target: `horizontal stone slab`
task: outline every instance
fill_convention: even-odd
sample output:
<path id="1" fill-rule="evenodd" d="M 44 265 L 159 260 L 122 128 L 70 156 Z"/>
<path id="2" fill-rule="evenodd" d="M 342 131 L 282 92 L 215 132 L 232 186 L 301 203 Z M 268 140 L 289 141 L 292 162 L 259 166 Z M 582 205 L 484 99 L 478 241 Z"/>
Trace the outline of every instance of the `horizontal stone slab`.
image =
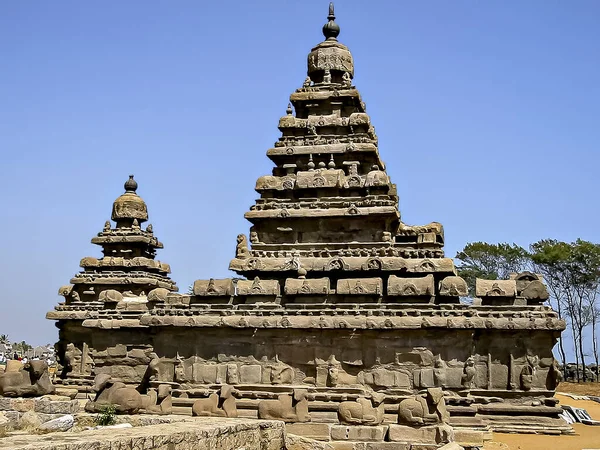
<path id="1" fill-rule="evenodd" d="M 362 278 L 346 279 L 347 278 L 338 280 L 337 285 L 337 295 L 382 295 L 382 278 Z"/>
<path id="2" fill-rule="evenodd" d="M 383 441 L 386 435 L 388 429 L 388 425 L 372 426 L 355 425 L 351 426 L 339 425 L 335 425 L 331 427 L 331 440 L 350 441 Z"/>
<path id="3" fill-rule="evenodd" d="M 358 271 L 362 272 L 370 270 L 395 271 L 400 271 L 412 273 L 444 273 L 454 275 L 456 270 L 452 259 L 446 258 L 413 258 L 409 259 L 397 257 L 304 257 L 264 257 L 236 258 L 231 261 L 229 268 L 237 272 L 256 271 L 272 272 L 283 271 L 296 271 L 299 266 L 310 272 L 345 271 Z"/>
<path id="4" fill-rule="evenodd" d="M 284 293 L 287 295 L 327 295 L 330 291 L 330 282 L 329 278 L 306 279 L 300 279 L 288 278 L 285 282 Z"/>
<path id="5" fill-rule="evenodd" d="M 516 280 L 487 280 L 476 278 L 476 297 L 516 297 Z"/>
<path id="6" fill-rule="evenodd" d="M 418 277 L 408 278 L 391 275 L 388 280 L 388 296 L 433 296 L 435 293 L 434 278 L 431 274 L 424 277 Z"/>

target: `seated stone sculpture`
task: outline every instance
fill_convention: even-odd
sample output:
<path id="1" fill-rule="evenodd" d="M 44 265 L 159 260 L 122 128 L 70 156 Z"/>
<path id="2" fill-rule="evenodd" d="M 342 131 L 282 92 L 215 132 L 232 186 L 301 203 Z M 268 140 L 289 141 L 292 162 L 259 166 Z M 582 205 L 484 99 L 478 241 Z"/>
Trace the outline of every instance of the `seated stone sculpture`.
<path id="1" fill-rule="evenodd" d="M 115 408 L 117 413 L 126 413 L 133 414 L 139 411 L 143 406 L 143 399 L 141 394 L 135 389 L 131 387 L 127 387 L 124 383 L 113 381 L 111 376 L 107 374 L 100 374 L 95 377 L 93 389 L 96 393 L 95 399 L 86 403 L 85 410 L 89 412 L 101 412 L 107 406 L 112 404 Z"/>
<path id="2" fill-rule="evenodd" d="M 384 406 L 383 402 L 385 398 L 384 394 L 373 393 L 370 399 L 365 397 L 360 397 L 354 402 L 350 401 L 342 402 L 339 407 L 338 412 L 338 418 L 341 423 L 351 425 L 378 425 L 382 423 L 384 418 Z"/>
<path id="3" fill-rule="evenodd" d="M 402 424 L 413 425 L 422 425 L 448 422 L 449 416 L 445 404 L 443 391 L 439 388 L 429 388 L 427 392 L 426 396 L 419 395 L 401 401 L 399 405 L 398 416 L 398 422 Z"/>
<path id="4" fill-rule="evenodd" d="M 287 422 L 307 422 L 311 420 L 308 410 L 307 390 L 303 389 L 294 389 L 293 395 L 285 394 L 279 395 L 277 400 L 263 400 L 258 405 L 258 415 L 260 419 L 280 420 Z"/>
<path id="5" fill-rule="evenodd" d="M 50 380 L 48 369 L 46 362 L 36 360 L 23 364 L 17 362 L 18 364 L 7 365 L 7 370 L 0 377 L 0 395 L 8 397 L 27 397 L 47 395 L 53 393 L 55 389 Z"/>
<path id="6" fill-rule="evenodd" d="M 221 387 L 219 394 L 215 393 L 211 394 L 208 398 L 199 399 L 195 401 L 192 407 L 192 416 L 208 416 L 227 417 L 232 418 L 237 417 L 237 412 L 236 401 L 233 395 L 233 387 L 229 385 L 225 385 Z"/>
<path id="7" fill-rule="evenodd" d="M 168 384 L 160 384 L 156 390 L 153 390 L 148 393 L 148 405 L 146 408 L 146 412 L 156 414 L 168 414 L 172 413 L 172 403 L 171 386 Z"/>

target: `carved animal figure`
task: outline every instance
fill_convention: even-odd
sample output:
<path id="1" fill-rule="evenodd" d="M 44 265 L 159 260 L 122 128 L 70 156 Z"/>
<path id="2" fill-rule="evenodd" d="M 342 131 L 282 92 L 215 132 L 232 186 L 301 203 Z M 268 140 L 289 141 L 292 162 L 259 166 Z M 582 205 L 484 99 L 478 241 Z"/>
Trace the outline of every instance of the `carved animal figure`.
<path id="1" fill-rule="evenodd" d="M 341 423 L 352 425 L 378 425 L 382 423 L 384 418 L 384 406 L 383 402 L 385 398 L 384 394 L 373 393 L 371 398 L 360 397 L 354 402 L 349 401 L 343 402 L 339 405 L 338 412 L 338 418 Z"/>
<path id="2" fill-rule="evenodd" d="M 247 240 L 246 236 L 243 234 L 239 234 L 237 237 L 236 254 L 236 258 L 246 258 L 250 256 Z"/>
<path id="3" fill-rule="evenodd" d="M 398 416 L 398 422 L 410 425 L 421 425 L 429 423 L 434 423 L 447 422 L 449 418 L 443 397 L 443 391 L 439 388 L 429 388 L 425 397 L 419 395 L 401 401 L 399 405 Z"/>
<path id="4" fill-rule="evenodd" d="M 100 374 L 95 377 L 93 389 L 96 393 L 95 399 L 86 403 L 85 410 L 89 412 L 101 412 L 103 408 L 109 405 L 113 405 L 118 413 L 124 413 L 135 414 L 143 405 L 143 399 L 141 394 L 135 389 L 131 387 L 127 387 L 124 383 L 113 381 L 111 376 L 107 374 Z"/>
<path id="5" fill-rule="evenodd" d="M 279 395 L 277 400 L 264 400 L 259 403 L 258 408 L 258 415 L 260 419 L 280 420 L 287 422 L 307 422 L 311 420 L 308 410 L 308 406 L 307 391 L 303 389 L 295 389 L 293 395 L 285 394 Z"/>
<path id="6" fill-rule="evenodd" d="M 235 418 L 237 414 L 236 400 L 233 396 L 233 388 L 229 385 L 225 385 L 221 387 L 219 394 L 215 393 L 211 394 L 208 398 L 199 399 L 195 401 L 192 407 L 192 416 L 211 416 Z"/>
<path id="7" fill-rule="evenodd" d="M 7 397 L 23 397 L 40 396 L 54 393 L 55 389 L 50 380 L 48 369 L 46 362 L 35 360 L 16 368 L 18 370 L 8 370 L 0 376 L 0 395 Z"/>
<path id="8" fill-rule="evenodd" d="M 149 400 L 149 406 L 146 407 L 146 412 L 150 413 L 159 414 L 168 414 L 172 413 L 172 403 L 171 386 L 167 384 L 158 385 L 158 390 L 152 391 L 148 394 Z"/>
<path id="9" fill-rule="evenodd" d="M 357 376 L 354 376 L 347 373 L 341 368 L 337 366 L 330 366 L 328 369 L 327 384 L 328 386 L 349 385 L 353 385 L 358 383 Z"/>

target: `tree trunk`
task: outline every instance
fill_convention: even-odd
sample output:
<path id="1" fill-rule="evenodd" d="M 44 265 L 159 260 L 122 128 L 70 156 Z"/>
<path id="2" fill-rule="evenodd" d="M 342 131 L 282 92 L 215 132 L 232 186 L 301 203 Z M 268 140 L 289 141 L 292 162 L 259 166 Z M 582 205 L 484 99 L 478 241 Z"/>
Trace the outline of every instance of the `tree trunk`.
<path id="1" fill-rule="evenodd" d="M 579 354 L 576 335 L 575 326 L 573 322 L 573 319 L 571 319 L 571 328 L 573 341 L 576 366 L 576 371 L 575 378 L 576 382 L 580 383 L 579 362 Z"/>
<path id="2" fill-rule="evenodd" d="M 579 325 L 578 340 L 579 348 L 582 365 L 583 374 L 582 375 L 583 382 L 585 383 L 587 380 L 586 372 L 585 357 L 583 350 L 583 328 Z"/>

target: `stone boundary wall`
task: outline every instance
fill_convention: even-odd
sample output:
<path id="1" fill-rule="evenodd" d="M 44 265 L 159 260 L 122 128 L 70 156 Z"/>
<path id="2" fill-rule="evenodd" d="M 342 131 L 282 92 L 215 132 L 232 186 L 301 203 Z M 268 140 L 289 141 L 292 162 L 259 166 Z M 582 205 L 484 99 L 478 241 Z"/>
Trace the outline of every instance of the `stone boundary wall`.
<path id="1" fill-rule="evenodd" d="M 30 411 L 35 412 L 40 419 L 42 423 L 68 414 L 77 414 L 81 408 L 78 400 L 72 400 L 67 397 L 50 395 L 34 398 L 26 398 L 18 397 L 16 398 L 0 397 L 0 413 L 18 427 L 24 414 Z"/>
<path id="2" fill-rule="evenodd" d="M 88 449 L 175 450 L 238 450 L 242 448 L 246 450 L 281 450 L 286 448 L 285 439 L 285 430 L 283 422 L 216 418 L 198 418 L 189 421 L 167 424 L 128 428 L 111 428 L 73 433 L 55 433 L 44 435 L 19 435 L 0 439 L 0 449 L 21 450 L 79 450 Z"/>

